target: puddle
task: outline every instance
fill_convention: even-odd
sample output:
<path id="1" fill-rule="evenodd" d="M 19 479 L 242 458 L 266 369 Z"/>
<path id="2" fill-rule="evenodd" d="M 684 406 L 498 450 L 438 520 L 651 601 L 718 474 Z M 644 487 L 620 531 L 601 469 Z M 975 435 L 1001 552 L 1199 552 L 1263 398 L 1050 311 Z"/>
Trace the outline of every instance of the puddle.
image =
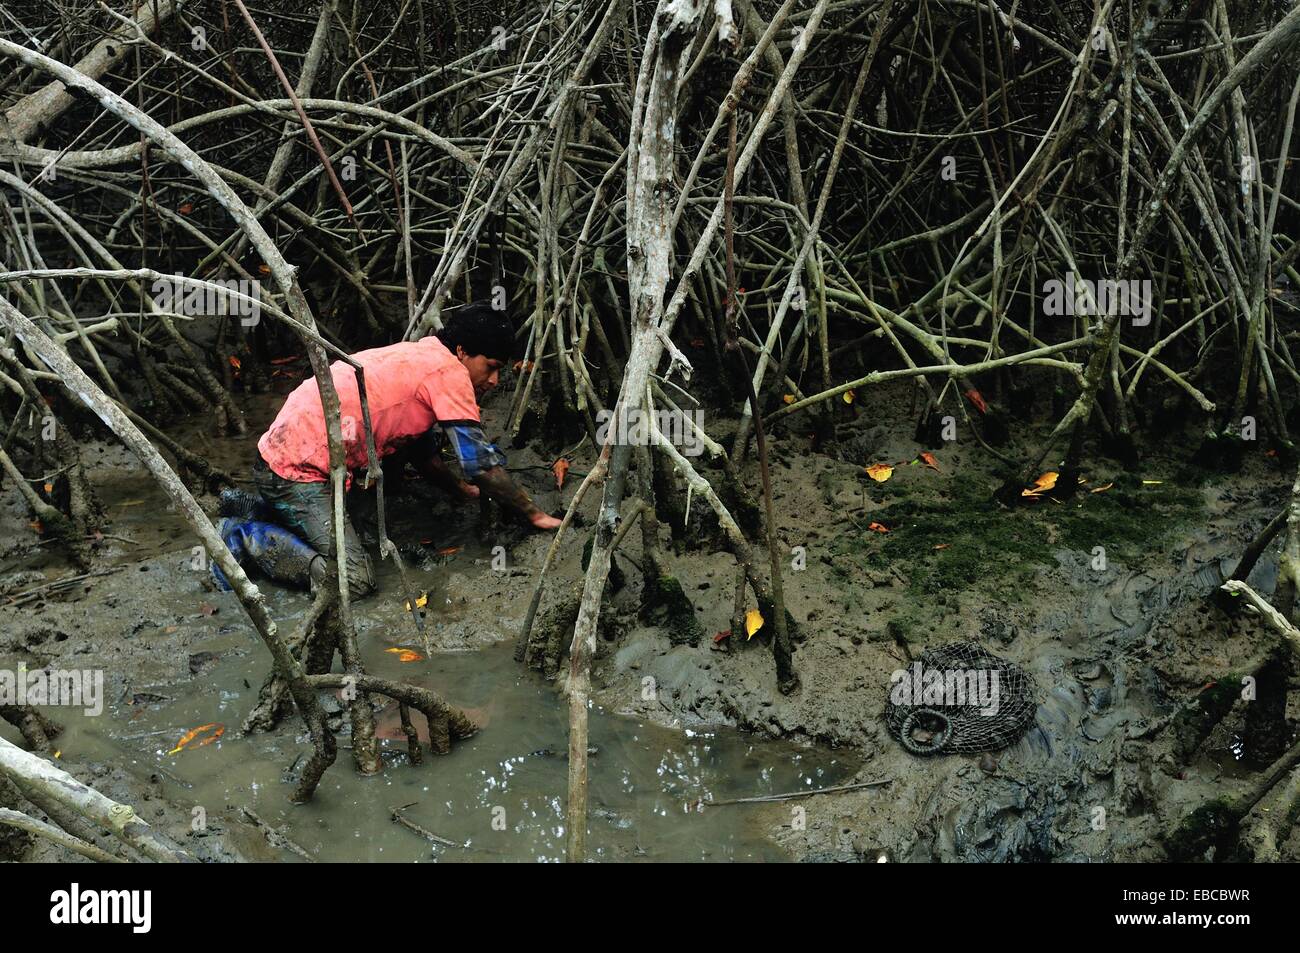
<path id="1" fill-rule="evenodd" d="M 564 851 L 564 795 L 566 788 L 567 704 L 549 685 L 531 673 L 521 673 L 508 644 L 405 664 L 374 646 L 364 653 L 370 672 L 431 687 L 487 723 L 482 731 L 441 758 L 427 754 L 423 766 L 407 764 L 404 741 L 383 740 L 385 772 L 369 779 L 356 774 L 346 749 L 327 773 L 312 804 L 290 805 L 283 771 L 306 746 L 295 739 L 302 731 L 296 720 L 273 735 L 235 736 L 267 668 L 262 652 L 227 658 L 206 676 L 172 690 L 172 699 L 142 706 L 116 706 L 96 720 L 68 714 L 61 746 L 83 758 L 110 758 L 141 777 L 161 772 L 166 795 L 180 805 L 203 806 L 210 814 L 247 807 L 324 861 L 514 860 L 560 861 Z M 753 822 L 754 808 L 742 804 L 700 810 L 698 802 L 822 787 L 840 783 L 857 769 L 850 755 L 750 738 L 737 731 L 679 732 L 594 710 L 591 722 L 589 849 L 593 857 L 611 859 L 754 861 L 789 859 Z M 227 733 L 214 743 L 168 754 L 188 728 L 224 722 Z M 435 846 L 390 820 L 391 809 L 410 804 L 405 817 L 462 847 Z"/>

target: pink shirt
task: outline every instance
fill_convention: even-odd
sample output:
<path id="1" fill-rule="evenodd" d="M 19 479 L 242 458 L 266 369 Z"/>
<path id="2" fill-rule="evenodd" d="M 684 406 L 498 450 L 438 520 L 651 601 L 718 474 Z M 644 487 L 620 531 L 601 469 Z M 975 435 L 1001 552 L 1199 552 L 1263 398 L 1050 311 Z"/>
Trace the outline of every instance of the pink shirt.
<path id="1" fill-rule="evenodd" d="M 351 357 L 364 368 L 367 397 L 377 454 L 382 458 L 436 425 L 458 422 L 480 423 L 479 410 L 469 373 L 459 360 L 433 335 L 414 342 L 403 342 L 356 353 Z M 257 443 L 259 451 L 270 469 L 284 479 L 300 482 L 321 482 L 329 479 L 328 445 L 321 399 L 315 379 L 310 377 L 291 392 L 272 425 Z M 348 470 L 365 467 L 368 462 L 363 421 L 354 369 L 342 360 L 331 364 L 332 379 L 340 397 L 342 430 Z"/>

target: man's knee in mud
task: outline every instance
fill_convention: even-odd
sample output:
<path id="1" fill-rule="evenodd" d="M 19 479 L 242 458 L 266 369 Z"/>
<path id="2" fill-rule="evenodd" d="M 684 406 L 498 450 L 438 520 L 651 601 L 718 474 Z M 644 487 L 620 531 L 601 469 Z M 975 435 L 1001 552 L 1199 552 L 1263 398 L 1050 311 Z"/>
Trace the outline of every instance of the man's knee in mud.
<path id="1" fill-rule="evenodd" d="M 350 553 L 348 563 L 348 584 L 349 598 L 353 601 L 365 598 L 373 594 L 377 587 L 374 577 L 373 564 L 368 554 L 362 553 L 354 555 Z M 313 562 L 311 569 L 311 581 L 313 592 L 323 585 L 335 586 L 337 575 L 332 557 L 318 556 Z"/>

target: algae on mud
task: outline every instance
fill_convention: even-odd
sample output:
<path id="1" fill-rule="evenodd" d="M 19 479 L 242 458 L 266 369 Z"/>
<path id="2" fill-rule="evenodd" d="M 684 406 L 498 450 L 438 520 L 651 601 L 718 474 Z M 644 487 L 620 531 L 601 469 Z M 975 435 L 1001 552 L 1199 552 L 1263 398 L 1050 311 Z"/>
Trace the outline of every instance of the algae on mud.
<path id="1" fill-rule="evenodd" d="M 1061 501 L 1050 494 L 1010 510 L 992 497 L 997 484 L 975 475 L 952 475 L 927 495 L 881 483 L 868 483 L 865 488 L 879 508 L 870 509 L 870 519 L 886 527 L 889 532 L 844 533 L 833 547 L 835 557 L 871 570 L 899 567 L 910 577 L 909 588 L 919 598 L 980 585 L 1011 601 L 1023 600 L 1035 567 L 1055 566 L 1055 550 L 1066 548 L 1091 554 L 1096 546 L 1104 547 L 1107 558 L 1132 563 L 1148 557 L 1203 513 L 1204 504 L 1196 489 L 1164 484 L 1155 487 L 1127 474 L 1091 481 L 1097 485 L 1112 484 L 1111 490 L 1093 493 L 1088 485 Z"/>

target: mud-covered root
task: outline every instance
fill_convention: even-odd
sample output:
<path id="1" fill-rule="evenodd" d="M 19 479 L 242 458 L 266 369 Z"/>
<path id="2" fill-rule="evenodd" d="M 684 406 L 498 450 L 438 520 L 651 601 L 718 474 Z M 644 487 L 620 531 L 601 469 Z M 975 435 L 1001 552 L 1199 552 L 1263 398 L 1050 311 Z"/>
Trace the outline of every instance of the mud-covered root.
<path id="1" fill-rule="evenodd" d="M 1262 800 L 1241 821 L 1239 845 L 1244 858 L 1256 862 L 1278 862 L 1280 858 L 1280 845 L 1286 841 L 1300 816 L 1300 768 L 1295 768 Z"/>
<path id="2" fill-rule="evenodd" d="M 1247 790 L 1232 798 L 1218 798 L 1196 808 L 1163 838 L 1166 849 L 1173 860 L 1189 860 L 1207 857 L 1212 847 L 1214 859 L 1240 859 L 1241 854 L 1254 851 L 1275 852 L 1280 833 L 1295 823 L 1300 792 L 1300 743 L 1295 743 L 1266 770 L 1257 775 Z"/>
<path id="3" fill-rule="evenodd" d="M 1215 799 L 1196 808 L 1163 838 L 1165 848 L 1171 859 L 1177 861 L 1203 860 L 1212 847 L 1217 857 L 1232 849 L 1236 842 L 1238 821 L 1241 815 L 1227 799 Z"/>
<path id="4" fill-rule="evenodd" d="M 626 586 L 626 575 L 618 564 L 617 559 L 612 555 L 605 591 L 606 599 L 609 595 L 619 593 Z M 595 540 L 594 535 L 588 537 L 583 547 L 581 558 L 581 569 L 585 573 L 589 564 Z"/>
<path id="5" fill-rule="evenodd" d="M 697 645 L 703 633 L 693 606 L 676 577 L 669 575 L 659 575 L 646 578 L 641 600 L 641 614 L 643 619 L 664 629 L 673 645 Z"/>
<path id="6" fill-rule="evenodd" d="M 420 711 L 428 723 L 431 750 L 435 754 L 450 753 L 452 741 L 471 737 L 480 727 L 461 710 L 449 704 L 436 693 L 430 690 L 365 674 L 332 673 L 307 676 L 307 682 L 314 689 L 326 688 L 339 689 L 360 694 L 376 694 L 385 696 Z"/>
<path id="7" fill-rule="evenodd" d="M 525 649 L 523 660 L 528 667 L 542 672 L 547 678 L 554 678 L 570 644 L 579 612 L 581 597 L 581 587 L 573 587 L 560 594 L 540 612 Z M 598 633 L 603 641 L 610 642 L 618 640 L 622 633 L 622 628 L 614 613 L 606 603 L 598 623 Z"/>
<path id="8" fill-rule="evenodd" d="M 449 718 L 445 712 L 436 712 L 424 711 L 428 726 L 430 747 L 433 754 L 442 755 L 449 754 L 451 750 L 451 731 Z"/>
<path id="9" fill-rule="evenodd" d="M 762 532 L 763 522 L 762 510 L 759 504 L 737 478 L 733 469 L 724 469 L 718 496 L 721 501 L 734 518 L 736 523 L 748 537 L 758 536 Z"/>
<path id="10" fill-rule="evenodd" d="M 33 525 L 43 538 L 57 541 L 77 567 L 84 572 L 90 569 L 89 551 L 86 542 L 89 527 L 63 512 L 37 493 L 12 459 L 4 450 L 0 448 L 0 473 L 6 479 L 0 479 L 0 485 L 8 481 L 19 491 L 35 520 Z"/>
<path id="11" fill-rule="evenodd" d="M 310 801 L 324 774 L 337 758 L 337 742 L 332 731 L 326 731 L 323 736 L 319 745 L 315 746 L 311 757 L 300 773 L 297 786 L 290 798 L 292 802 L 302 804 Z"/>
<path id="12" fill-rule="evenodd" d="M 27 706 L 0 705 L 0 717 L 17 728 L 31 749 L 40 753 L 48 753 L 51 748 L 51 741 L 62 732 L 62 727 L 37 710 Z"/>
<path id="13" fill-rule="evenodd" d="M 1208 431 L 1202 443 L 1194 455 L 1193 460 L 1196 464 L 1211 470 L 1227 473 L 1239 472 L 1246 453 L 1252 446 L 1239 435 L 1229 430 L 1220 432 Z"/>
<path id="14" fill-rule="evenodd" d="M 776 617 L 774 602 L 766 592 L 760 592 L 756 597 L 758 608 L 764 620 L 763 629 L 769 634 L 774 631 L 774 621 Z M 786 626 L 792 642 L 800 643 L 806 640 L 807 634 L 801 625 L 787 609 L 785 613 Z"/>
<path id="15" fill-rule="evenodd" d="M 406 738 L 408 746 L 408 754 L 411 764 L 416 765 L 422 763 L 423 754 L 419 744 L 418 732 L 411 721 L 409 705 L 399 702 L 399 715 L 401 727 Z"/>
<path id="16" fill-rule="evenodd" d="M 580 593 L 576 591 L 566 591 L 547 606 L 534 626 L 524 652 L 524 662 L 528 667 L 541 671 L 547 678 L 552 678 L 557 674 L 564 650 L 576 624 L 580 603 Z"/>
<path id="17" fill-rule="evenodd" d="M 338 633 L 337 626 L 325 624 L 321 617 L 337 598 L 337 592 L 331 586 L 322 586 L 308 611 L 288 640 L 288 648 L 293 657 L 303 663 L 305 674 L 322 674 L 329 671 L 337 643 Z M 273 666 L 259 690 L 258 701 L 241 726 L 241 731 L 244 735 L 272 731 L 280 721 L 293 714 L 293 704 L 288 683 Z"/>
<path id="18" fill-rule="evenodd" d="M 1286 751 L 1285 707 L 1288 660 L 1285 650 L 1280 646 L 1235 670 L 1214 678 L 1170 719 L 1173 736 L 1173 754 L 1180 764 L 1189 764 L 1194 760 L 1201 746 L 1219 724 L 1229 717 L 1241 702 L 1241 730 L 1245 758 L 1256 764 L 1269 764 Z"/>
<path id="19" fill-rule="evenodd" d="M 1235 673 L 1227 673 L 1201 690 L 1194 699 L 1174 716 L 1171 725 L 1174 735 L 1174 753 L 1179 763 L 1187 763 L 1192 759 L 1201 745 L 1219 723 L 1225 719 L 1241 698 L 1242 676 Z"/>

